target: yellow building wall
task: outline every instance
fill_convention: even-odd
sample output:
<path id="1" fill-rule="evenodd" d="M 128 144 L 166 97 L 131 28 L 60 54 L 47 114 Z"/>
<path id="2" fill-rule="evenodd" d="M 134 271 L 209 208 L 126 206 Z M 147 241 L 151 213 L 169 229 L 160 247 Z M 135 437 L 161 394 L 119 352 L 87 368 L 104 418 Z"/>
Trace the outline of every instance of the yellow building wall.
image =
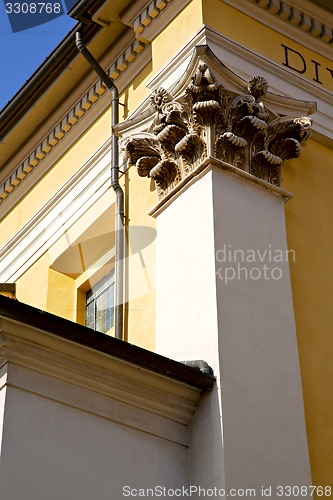
<path id="1" fill-rule="evenodd" d="M 148 96 L 150 94 L 150 90 L 147 88 L 147 84 L 152 74 L 152 62 L 149 62 L 146 66 L 133 80 L 127 88 L 121 93 L 120 98 L 120 102 L 125 106 L 120 106 L 119 114 L 120 118 L 119 117 L 120 121 L 124 121 Z"/>
<path id="2" fill-rule="evenodd" d="M 76 293 L 75 280 L 50 268 L 48 270 L 48 276 L 47 311 L 58 316 L 60 316 L 72 321 L 76 321 Z"/>
<path id="3" fill-rule="evenodd" d="M 46 252 L 16 281 L 16 296 L 18 300 L 32 306 L 43 310 L 47 310 L 47 303 L 48 281 L 49 275 L 48 271 L 51 264 L 49 253 Z"/>
<path id="4" fill-rule="evenodd" d="M 332 361 L 333 347 L 332 327 L 333 265 L 333 236 L 331 223 L 333 216 L 333 205 L 329 187 L 333 184 L 332 157 L 332 150 L 312 140 L 303 150 L 300 159 L 286 162 L 283 168 L 283 187 L 295 195 L 285 206 L 288 247 L 295 250 L 295 262 L 290 264 L 294 305 L 300 360 L 308 438 L 313 484 L 333 486 L 333 450 L 331 445 L 333 438 L 333 404 L 332 391 L 333 369 Z"/>
<path id="5" fill-rule="evenodd" d="M 129 169 L 125 175 L 121 175 L 120 181 L 125 193 L 125 210 L 126 214 L 125 229 L 127 235 L 130 227 L 152 228 L 154 239 L 148 248 L 143 249 L 143 254 L 132 256 L 130 248 L 124 264 L 126 281 L 125 286 L 126 302 L 124 306 L 125 312 L 125 339 L 148 349 L 154 350 L 155 314 L 155 220 L 146 214 L 157 200 L 155 187 L 146 188 L 150 181 L 139 177 L 134 169 Z M 99 117 L 95 122 L 55 164 L 41 180 L 1 222 L 1 245 L 7 241 L 31 219 L 43 206 L 97 150 L 109 137 L 110 125 L 110 110 Z M 51 268 L 53 261 L 51 257 L 60 252 L 58 241 L 17 280 L 17 300 L 84 325 L 85 315 L 85 291 L 90 288 L 89 279 L 83 291 L 79 281 Z M 151 64 L 148 64 L 120 97 L 120 102 L 126 102 L 127 107 L 122 119 L 135 109 L 150 92 L 145 85 L 151 76 Z M 82 232 L 94 222 L 94 208 L 81 218 L 83 222 L 78 230 Z M 115 225 L 112 219 L 110 228 Z M 67 243 L 63 250 L 67 249 Z M 96 206 L 101 202 L 97 201 Z"/>
<path id="6" fill-rule="evenodd" d="M 164 29 L 152 42 L 152 51 L 153 69 L 154 73 L 157 72 L 176 55 L 200 28 L 203 23 L 203 12 L 201 0 L 192 0 Z"/>
<path id="7" fill-rule="evenodd" d="M 134 167 L 128 170 L 124 180 L 126 227 L 125 233 L 127 258 L 125 260 L 125 292 L 126 296 L 125 311 L 125 337 L 128 342 L 137 344 L 148 349 L 154 350 L 155 344 L 155 255 L 156 221 L 147 214 L 149 210 L 158 201 L 154 184 L 150 179 L 139 177 Z"/>
<path id="8" fill-rule="evenodd" d="M 0 241 L 0 248 L 22 228 L 45 204 L 72 176 L 96 151 L 109 137 L 110 125 L 110 113 L 108 110 L 104 115 L 100 117 L 52 167 L 42 178 L 34 188 L 30 190 L 27 194 L 1 222 Z"/>

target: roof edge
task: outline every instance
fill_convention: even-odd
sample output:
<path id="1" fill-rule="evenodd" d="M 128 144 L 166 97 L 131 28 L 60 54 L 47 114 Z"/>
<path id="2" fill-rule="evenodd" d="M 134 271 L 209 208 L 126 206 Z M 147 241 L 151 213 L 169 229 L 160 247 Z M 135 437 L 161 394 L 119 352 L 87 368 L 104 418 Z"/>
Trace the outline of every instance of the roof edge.
<path id="1" fill-rule="evenodd" d="M 122 360 L 156 373 L 189 385 L 204 391 L 212 389 L 215 382 L 215 377 L 200 370 L 126 342 L 96 331 L 90 329 L 86 327 L 65 319 L 38 309 L 8 297 L 0 295 L 0 316 L 11 319 L 28 326 L 33 327 L 69 341 Z"/>

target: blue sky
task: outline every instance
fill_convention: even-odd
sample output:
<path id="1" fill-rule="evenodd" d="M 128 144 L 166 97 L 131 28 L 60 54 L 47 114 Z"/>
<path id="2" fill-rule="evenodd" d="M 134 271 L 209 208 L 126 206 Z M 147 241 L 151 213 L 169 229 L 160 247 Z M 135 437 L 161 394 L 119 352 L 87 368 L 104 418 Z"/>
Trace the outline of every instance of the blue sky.
<path id="1" fill-rule="evenodd" d="M 1 66 L 0 89 L 0 110 L 5 106 L 8 101 L 19 89 L 56 46 L 76 23 L 75 21 L 65 14 L 51 21 L 36 27 L 14 33 L 12 32 L 8 17 L 5 9 L 4 2 L 0 0 L 0 56 Z"/>

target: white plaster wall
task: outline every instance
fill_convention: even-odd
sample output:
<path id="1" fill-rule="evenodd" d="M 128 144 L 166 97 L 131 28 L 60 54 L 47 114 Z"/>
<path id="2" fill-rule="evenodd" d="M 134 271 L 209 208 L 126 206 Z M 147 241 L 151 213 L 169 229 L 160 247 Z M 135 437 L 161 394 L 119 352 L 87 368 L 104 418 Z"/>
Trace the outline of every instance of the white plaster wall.
<path id="1" fill-rule="evenodd" d="M 212 171 L 208 171 L 188 186 L 157 218 L 156 258 L 157 262 L 156 279 L 156 352 L 177 360 L 205 360 L 213 369 L 220 387 L 219 369 L 217 305 L 215 268 Z M 216 389 L 210 394 L 205 395 L 190 425 L 190 445 L 189 449 L 190 471 L 190 484 L 208 488 L 224 488 L 223 445 L 220 398 Z"/>
<path id="2" fill-rule="evenodd" d="M 216 384 L 212 391 L 205 394 L 189 426 L 190 437 L 189 454 L 189 479 L 190 485 L 203 488 L 205 490 L 209 490 L 213 488 L 220 490 L 225 489 L 224 450 L 223 435 L 221 423 L 220 389 Z M 200 498 L 198 490 L 193 498 Z"/>
<path id="3" fill-rule="evenodd" d="M 285 485 L 305 485 L 311 482 L 296 334 L 288 262 L 270 262 L 267 258 L 264 263 L 271 268 L 278 266 L 282 272 L 282 279 L 245 279 L 245 271 L 241 279 L 235 279 L 227 283 L 219 277 L 224 273 L 217 274 L 218 319 L 219 327 L 219 354 L 222 383 L 222 406 L 224 433 L 224 446 L 227 487 L 236 488 Z M 213 172 L 215 239 L 216 251 L 229 244 L 234 249 L 253 250 L 278 249 L 285 252 L 287 248 L 283 200 L 269 192 L 215 168 Z M 245 267 L 259 267 L 263 265 L 258 258 L 255 263 L 241 264 Z M 216 262 L 217 272 L 222 267 L 236 264 Z"/>
<path id="4" fill-rule="evenodd" d="M 216 312 L 217 304 L 215 275 L 213 201 L 212 172 L 208 172 L 189 185 L 157 218 L 156 267 L 156 352 L 177 360 L 205 359 L 213 368 L 215 373 L 218 369 L 217 332 L 217 317 Z"/>
<path id="5" fill-rule="evenodd" d="M 255 488 L 258 496 L 261 492 L 261 486 L 272 486 L 272 498 L 277 497 L 276 485 L 309 485 L 311 480 L 291 289 L 288 262 L 277 263 L 282 271 L 282 279 L 234 280 L 226 284 L 217 272 L 222 265 L 215 257 L 218 250 L 230 245 L 232 249 L 253 250 L 287 250 L 283 199 L 251 182 L 242 179 L 214 166 L 208 169 L 160 213 L 157 218 L 157 271 L 156 346 L 157 352 L 179 360 L 204 359 L 212 366 L 217 377 L 218 403 L 212 395 L 206 396 L 190 427 L 190 481 L 205 482 L 210 487 L 225 485 L 227 492 L 232 488 Z M 247 266 L 261 266 L 265 263 L 256 262 Z"/>
<path id="6" fill-rule="evenodd" d="M 23 390 L 9 386 L 7 391 L 3 449 L 0 468 L 1 498 L 8 500 L 24 499 L 29 500 L 110 500 L 123 498 L 122 487 L 128 485 L 132 488 L 145 488 L 160 485 L 172 488 L 186 486 L 188 482 L 188 465 L 187 448 L 154 436 L 77 409 Z M 87 391 L 87 397 L 93 398 L 92 394 Z"/>

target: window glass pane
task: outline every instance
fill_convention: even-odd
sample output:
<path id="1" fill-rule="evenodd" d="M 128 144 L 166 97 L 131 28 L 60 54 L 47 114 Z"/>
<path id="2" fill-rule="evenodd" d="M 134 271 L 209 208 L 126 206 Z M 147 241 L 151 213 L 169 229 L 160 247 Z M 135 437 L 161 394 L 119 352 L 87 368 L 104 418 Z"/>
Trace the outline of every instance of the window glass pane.
<path id="1" fill-rule="evenodd" d="M 87 304 L 86 311 L 86 326 L 90 328 L 94 329 L 94 302 L 89 302 L 91 303 Z"/>
<path id="2" fill-rule="evenodd" d="M 114 293 L 115 289 L 114 284 L 111 286 L 110 293 L 111 291 L 110 302 L 110 310 L 111 314 L 110 323 L 110 327 L 111 329 L 114 325 L 114 302 L 115 304 Z"/>
<path id="3" fill-rule="evenodd" d="M 114 325 L 114 284 L 112 284 L 105 294 L 105 305 L 106 309 L 105 314 L 105 331 L 107 331 L 111 329 Z"/>
<path id="4" fill-rule="evenodd" d="M 89 291 L 87 292 L 86 311 L 86 325 L 100 332 L 105 333 L 114 326 L 114 269 L 109 275 L 105 277 L 99 282 Z"/>
<path id="5" fill-rule="evenodd" d="M 96 304 L 96 330 L 101 331 L 99 332 L 105 333 L 105 293 L 104 293 L 97 297 Z"/>

